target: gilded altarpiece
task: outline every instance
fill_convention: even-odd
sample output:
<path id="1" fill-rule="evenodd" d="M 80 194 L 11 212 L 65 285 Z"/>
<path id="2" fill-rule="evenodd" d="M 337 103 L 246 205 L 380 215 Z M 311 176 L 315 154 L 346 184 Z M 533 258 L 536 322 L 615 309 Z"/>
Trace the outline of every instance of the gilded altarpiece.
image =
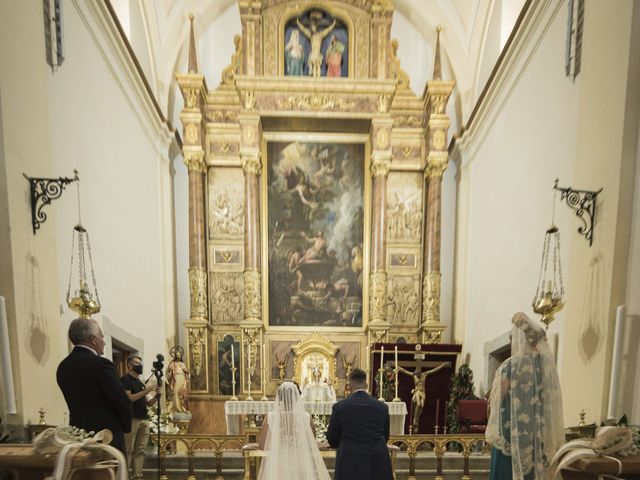
<path id="1" fill-rule="evenodd" d="M 427 191 L 442 179 L 432 173 L 431 162 L 447 163 L 446 136 L 448 121 L 444 109 L 454 82 L 433 79 L 420 97 L 414 94 L 396 56 L 397 43 L 390 38 L 393 7 L 391 0 L 340 0 L 330 1 L 256 0 L 239 2 L 243 33 L 234 39 L 236 50 L 217 87 L 209 91 L 202 75 L 190 65 L 191 73 L 176 75 L 186 103 L 183 113 L 185 158 L 203 158 L 203 165 L 190 163 L 190 208 L 205 210 L 205 229 L 196 222 L 190 222 L 190 268 L 206 279 L 206 292 L 194 283 L 191 294 L 206 301 L 206 316 L 192 307 L 191 318 L 185 322 L 189 340 L 189 366 L 202 372 L 191 380 L 191 401 L 194 417 L 191 432 L 224 432 L 224 425 L 211 420 L 234 392 L 238 398 L 272 396 L 279 383 L 302 372 L 295 346 L 314 338 L 332 357 L 329 378 L 339 397 L 348 393 L 344 380 L 353 367 L 367 367 L 366 347 L 374 342 L 438 340 L 443 328 L 433 301 L 440 291 L 426 289 L 426 271 L 431 280 L 439 274 L 439 258 L 434 262 L 433 240 L 439 241 L 439 222 L 436 230 L 426 221 L 440 218 L 440 199 L 427 203 Z M 431 313 L 425 315 L 425 292 L 429 294 Z M 196 254 L 206 251 L 206 270 Z M 197 190 L 201 177 L 205 192 Z"/>

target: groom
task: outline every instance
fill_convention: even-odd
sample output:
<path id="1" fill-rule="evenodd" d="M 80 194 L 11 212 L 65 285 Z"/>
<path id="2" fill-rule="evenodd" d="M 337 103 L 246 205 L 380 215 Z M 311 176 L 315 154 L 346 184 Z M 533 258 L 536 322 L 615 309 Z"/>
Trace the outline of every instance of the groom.
<path id="1" fill-rule="evenodd" d="M 349 376 L 349 382 L 352 393 L 349 397 L 335 404 L 333 408 L 328 429 L 326 436 L 331 447 L 337 448 L 337 454 L 335 468 L 335 480 L 392 480 L 393 476 L 390 458 L 387 446 L 390 423 L 388 408 L 386 404 L 370 396 L 366 391 L 366 372 L 355 367 Z"/>

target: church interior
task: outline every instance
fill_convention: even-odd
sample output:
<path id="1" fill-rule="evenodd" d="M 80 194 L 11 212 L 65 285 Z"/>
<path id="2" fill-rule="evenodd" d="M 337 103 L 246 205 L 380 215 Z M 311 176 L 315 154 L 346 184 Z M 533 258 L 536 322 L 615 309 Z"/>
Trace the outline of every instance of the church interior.
<path id="1" fill-rule="evenodd" d="M 168 469 L 161 478 L 250 478 L 260 461 L 260 451 L 250 449 L 283 381 L 296 381 L 320 439 L 336 402 L 350 395 L 349 374 L 356 368 L 366 371 L 369 394 L 388 404 L 396 478 L 489 478 L 484 436 L 487 404 L 496 370 L 511 354 L 511 318 L 522 311 L 545 331 L 560 378 L 564 427 L 581 435 L 590 424 L 640 423 L 640 2 L 627 0 L 58 0 L 19 2 L 0 0 L 0 278 L 0 476 L 10 462 L 9 445 L 27 444 L 45 427 L 69 424 L 69 411 L 56 382 L 56 368 L 72 349 L 66 333 L 75 317 L 94 318 L 104 333 L 105 355 L 124 376 L 130 355 L 140 355 L 146 381 L 162 383 L 161 436 L 149 443 L 144 478 L 156 478 L 157 447 Z"/>

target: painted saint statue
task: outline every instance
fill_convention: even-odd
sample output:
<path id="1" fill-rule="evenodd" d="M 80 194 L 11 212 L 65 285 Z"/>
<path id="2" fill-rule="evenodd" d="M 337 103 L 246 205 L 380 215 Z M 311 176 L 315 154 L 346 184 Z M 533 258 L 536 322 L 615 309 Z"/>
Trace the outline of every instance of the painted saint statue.
<path id="1" fill-rule="evenodd" d="M 303 76 L 304 60 L 304 50 L 303 46 L 300 42 L 299 34 L 299 30 L 294 29 L 291 33 L 289 40 L 285 48 L 286 72 L 287 75 L 296 76 Z"/>
<path id="2" fill-rule="evenodd" d="M 338 40 L 334 33 L 331 38 L 330 43 L 325 53 L 325 62 L 327 66 L 327 77 L 341 77 L 342 58 L 345 48 L 345 44 Z"/>

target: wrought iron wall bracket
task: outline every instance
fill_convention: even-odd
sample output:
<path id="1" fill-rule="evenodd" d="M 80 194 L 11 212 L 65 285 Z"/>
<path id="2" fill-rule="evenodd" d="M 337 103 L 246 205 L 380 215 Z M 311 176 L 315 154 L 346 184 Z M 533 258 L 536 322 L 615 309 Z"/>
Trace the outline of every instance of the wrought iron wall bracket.
<path id="1" fill-rule="evenodd" d="M 43 211 L 44 206 L 48 205 L 54 200 L 60 198 L 67 185 L 74 182 L 79 181 L 78 171 L 74 169 L 74 178 L 63 177 L 55 178 L 42 178 L 30 177 L 23 173 L 30 185 L 30 198 L 32 218 L 32 226 L 34 235 L 47 218 L 47 214 Z"/>
<path id="2" fill-rule="evenodd" d="M 577 190 L 570 187 L 558 187 L 558 179 L 555 179 L 554 190 L 561 192 L 561 201 L 565 200 L 567 205 L 575 211 L 575 215 L 581 220 L 582 224 L 578 229 L 579 233 L 585 236 L 591 247 L 593 240 L 593 231 L 596 219 L 596 203 L 597 195 L 602 192 L 603 188 L 597 191 Z"/>

